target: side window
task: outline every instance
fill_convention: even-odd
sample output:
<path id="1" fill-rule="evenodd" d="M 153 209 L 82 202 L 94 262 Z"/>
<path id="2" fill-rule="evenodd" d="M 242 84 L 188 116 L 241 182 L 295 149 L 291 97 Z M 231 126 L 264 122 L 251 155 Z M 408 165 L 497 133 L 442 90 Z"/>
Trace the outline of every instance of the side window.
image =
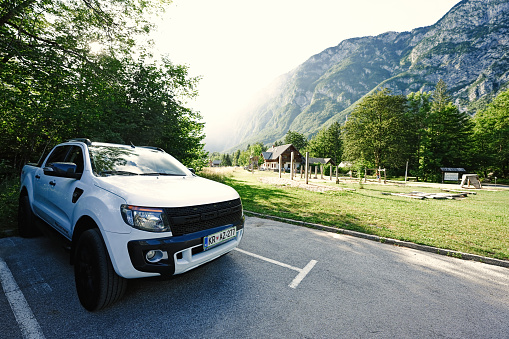
<path id="1" fill-rule="evenodd" d="M 67 145 L 65 146 L 60 146 L 56 148 L 53 150 L 45 164 L 45 166 L 47 166 L 52 163 L 55 162 L 64 162 L 67 155 L 71 147 L 72 146 Z"/>
<path id="2" fill-rule="evenodd" d="M 83 173 L 84 168 L 84 164 L 83 153 L 81 147 L 77 146 L 73 146 L 67 157 L 66 161 L 69 162 L 75 163 L 77 165 L 76 172 L 77 173 Z"/>

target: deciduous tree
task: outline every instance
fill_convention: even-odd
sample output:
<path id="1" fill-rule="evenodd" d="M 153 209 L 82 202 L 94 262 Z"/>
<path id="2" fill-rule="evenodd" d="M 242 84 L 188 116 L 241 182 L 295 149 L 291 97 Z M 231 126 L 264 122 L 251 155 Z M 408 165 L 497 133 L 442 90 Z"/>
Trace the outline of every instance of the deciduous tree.
<path id="1" fill-rule="evenodd" d="M 399 95 L 391 95 L 389 89 L 382 89 L 364 98 L 356 107 L 344 125 L 343 136 L 344 155 L 345 159 L 354 162 L 359 162 L 377 167 L 394 167 L 403 166 L 406 161 L 409 150 L 407 139 L 409 135 L 406 131 L 408 120 L 406 113 L 406 98 Z"/>
<path id="2" fill-rule="evenodd" d="M 312 157 L 327 158 L 332 158 L 338 165 L 341 160 L 342 151 L 341 128 L 340 124 L 338 122 L 334 122 L 333 124 L 328 127 L 321 130 L 310 140 L 306 149 L 307 149 Z"/>
<path id="3" fill-rule="evenodd" d="M 475 127 L 474 128 L 474 135 L 476 144 L 477 154 L 476 163 L 483 172 L 486 177 L 489 172 L 494 172 L 497 176 L 509 177 L 509 89 L 497 96 L 493 102 L 489 104 L 486 109 L 477 113 L 474 118 Z"/>
<path id="4" fill-rule="evenodd" d="M 89 137 L 99 141 L 130 142 L 162 147 L 188 165 L 198 167 L 204 163 L 203 138 L 203 126 L 200 115 L 186 107 L 186 101 L 196 95 L 195 86 L 198 79 L 189 77 L 186 67 L 172 64 L 169 60 L 151 61 L 150 45 L 141 45 L 136 37 L 151 32 L 152 26 L 144 17 L 147 12 L 160 12 L 170 0 L 65 0 L 59 1 L 12 0 L 2 2 L 0 12 L 0 154 L 17 168 L 38 156 L 44 147 L 71 137 Z M 93 42 L 102 44 L 102 51 L 92 51 L 91 46 Z"/>

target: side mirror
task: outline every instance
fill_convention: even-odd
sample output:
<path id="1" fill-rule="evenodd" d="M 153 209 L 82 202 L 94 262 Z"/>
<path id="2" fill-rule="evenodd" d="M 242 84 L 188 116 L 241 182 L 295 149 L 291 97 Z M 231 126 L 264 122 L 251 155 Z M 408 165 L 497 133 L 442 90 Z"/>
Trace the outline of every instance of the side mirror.
<path id="1" fill-rule="evenodd" d="M 194 168 L 188 168 L 188 170 L 194 174 L 196 174 Z"/>
<path id="2" fill-rule="evenodd" d="M 75 163 L 65 162 L 55 162 L 51 163 L 43 169 L 45 175 L 52 176 L 70 178 L 80 180 L 82 175 L 81 173 L 76 173 L 77 166 Z"/>

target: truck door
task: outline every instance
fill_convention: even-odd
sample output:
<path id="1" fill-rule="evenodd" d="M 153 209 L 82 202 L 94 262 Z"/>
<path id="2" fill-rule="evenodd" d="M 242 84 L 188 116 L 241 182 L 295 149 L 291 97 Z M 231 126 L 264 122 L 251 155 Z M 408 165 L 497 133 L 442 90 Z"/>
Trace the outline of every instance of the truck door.
<path id="1" fill-rule="evenodd" d="M 54 177 L 54 184 L 49 197 L 51 206 L 54 212 L 53 219 L 54 225 L 60 232 L 69 237 L 72 233 L 71 232 L 74 208 L 77 200 L 83 191 L 83 186 L 80 180 L 74 178 Z M 84 164 L 83 151 L 80 146 L 74 145 L 68 153 L 64 161 L 75 163 L 77 166 L 76 173 L 83 173 L 84 169 Z"/>
<path id="2" fill-rule="evenodd" d="M 72 146 L 67 145 L 65 146 L 58 146 L 50 153 L 42 167 L 36 170 L 34 181 L 34 198 L 33 205 L 35 213 L 49 224 L 53 225 L 53 212 L 51 209 L 50 197 L 55 187 L 55 177 L 44 174 L 43 168 L 54 162 L 60 162 L 64 161 Z"/>

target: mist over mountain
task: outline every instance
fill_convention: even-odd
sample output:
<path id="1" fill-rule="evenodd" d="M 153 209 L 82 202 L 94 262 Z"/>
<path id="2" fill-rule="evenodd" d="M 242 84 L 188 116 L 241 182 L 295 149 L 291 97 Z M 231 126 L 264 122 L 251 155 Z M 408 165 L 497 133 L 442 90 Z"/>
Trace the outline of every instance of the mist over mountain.
<path id="1" fill-rule="evenodd" d="M 439 79 L 444 79 L 455 104 L 474 115 L 478 106 L 490 100 L 509 85 L 509 0 L 463 0 L 455 6 L 434 25 L 415 29 L 409 32 L 389 32 L 378 35 L 348 39 L 313 56 L 292 71 L 277 78 L 241 116 L 234 133 L 224 145 L 224 150 L 243 149 L 248 144 L 259 142 L 266 144 L 282 139 L 288 130 L 296 131 L 309 137 L 334 121 L 342 123 L 357 101 L 382 86 L 391 89 L 393 93 L 406 95 L 411 92 L 422 91 L 432 91 Z"/>

